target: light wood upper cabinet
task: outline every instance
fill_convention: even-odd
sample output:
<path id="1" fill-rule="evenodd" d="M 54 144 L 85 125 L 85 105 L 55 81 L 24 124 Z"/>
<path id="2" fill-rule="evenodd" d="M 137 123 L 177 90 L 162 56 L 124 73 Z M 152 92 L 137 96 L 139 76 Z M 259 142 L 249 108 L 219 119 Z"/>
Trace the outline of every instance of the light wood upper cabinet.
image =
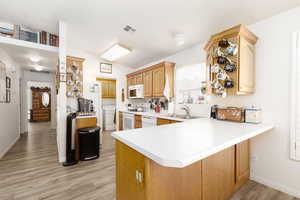
<path id="1" fill-rule="evenodd" d="M 102 94 L 102 98 L 116 98 L 116 80 L 108 79 L 97 78 L 97 80 L 101 82 Z"/>
<path id="2" fill-rule="evenodd" d="M 144 89 L 144 96 L 147 97 L 152 97 L 152 91 L 153 83 L 152 70 L 144 72 L 143 73 Z"/>
<path id="3" fill-rule="evenodd" d="M 103 80 L 102 82 L 101 80 L 102 94 L 102 98 L 107 98 L 109 95 L 109 82 L 105 80 Z"/>
<path id="4" fill-rule="evenodd" d="M 225 86 L 225 80 L 219 80 L 219 82 L 225 89 L 227 95 L 238 95 L 251 94 L 255 92 L 255 45 L 258 39 L 258 37 L 251 32 L 243 25 L 239 25 L 224 31 L 216 34 L 211 37 L 205 48 L 207 52 L 207 57 L 206 61 L 207 65 L 207 89 L 208 93 L 213 94 L 217 94 L 217 89 L 212 88 L 211 82 L 217 80 L 216 75 L 218 74 L 212 70 L 212 66 L 217 65 L 224 71 L 226 65 L 231 64 L 236 65 L 236 70 L 226 72 L 229 78 L 226 79 L 229 81 L 233 81 L 233 87 L 227 88 Z M 230 42 L 232 46 L 236 45 L 237 53 L 233 55 L 226 52 L 229 47 L 219 47 L 218 43 L 222 40 L 226 40 Z M 216 62 L 220 56 L 226 59 L 225 64 Z"/>
<path id="5" fill-rule="evenodd" d="M 175 63 L 167 62 L 163 62 L 158 64 L 157 64 L 127 75 L 127 85 L 128 87 L 132 85 L 143 84 L 144 86 L 144 96 L 147 97 L 163 97 L 164 95 L 164 91 L 166 84 L 166 80 L 168 80 L 169 90 L 169 95 L 167 96 L 174 97 L 174 71 Z M 165 78 L 168 77 L 167 79 Z"/>
<path id="6" fill-rule="evenodd" d="M 142 85 L 143 83 L 143 73 L 140 73 L 134 76 L 135 78 L 135 84 L 138 85 Z"/>
<path id="7" fill-rule="evenodd" d="M 164 66 L 161 66 L 153 70 L 153 97 L 160 97 L 164 96 L 163 91 L 164 93 L 165 83 L 165 71 Z"/>
<path id="8" fill-rule="evenodd" d="M 127 78 L 127 86 L 137 85 L 136 84 L 136 80 L 134 76 L 130 76 L 128 77 Z"/>
<path id="9" fill-rule="evenodd" d="M 254 93 L 255 89 L 255 78 L 254 80 L 255 74 L 255 49 L 254 45 L 249 42 L 244 38 L 240 36 L 240 47 L 239 66 L 240 64 L 239 73 L 239 79 L 238 92 L 242 94 Z"/>

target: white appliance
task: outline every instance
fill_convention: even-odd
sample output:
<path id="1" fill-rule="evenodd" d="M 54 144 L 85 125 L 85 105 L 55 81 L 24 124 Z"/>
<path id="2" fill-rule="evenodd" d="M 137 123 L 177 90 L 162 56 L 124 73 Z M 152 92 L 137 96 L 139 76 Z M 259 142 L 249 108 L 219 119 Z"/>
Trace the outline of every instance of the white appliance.
<path id="1" fill-rule="evenodd" d="M 146 116 L 142 116 L 142 128 L 156 126 L 157 124 L 157 119 L 156 117 Z"/>
<path id="2" fill-rule="evenodd" d="M 125 130 L 134 129 L 135 125 L 135 118 L 134 116 L 136 115 L 128 113 L 124 113 L 123 116 L 123 129 Z"/>
<path id="3" fill-rule="evenodd" d="M 144 98 L 144 85 L 132 85 L 134 86 L 129 86 L 128 90 L 129 96 L 129 98 Z"/>
<path id="4" fill-rule="evenodd" d="M 104 118 L 104 129 L 109 131 L 117 129 L 116 128 L 116 126 L 114 121 L 115 119 L 116 106 L 114 105 L 103 105 L 104 115 L 103 120 Z"/>

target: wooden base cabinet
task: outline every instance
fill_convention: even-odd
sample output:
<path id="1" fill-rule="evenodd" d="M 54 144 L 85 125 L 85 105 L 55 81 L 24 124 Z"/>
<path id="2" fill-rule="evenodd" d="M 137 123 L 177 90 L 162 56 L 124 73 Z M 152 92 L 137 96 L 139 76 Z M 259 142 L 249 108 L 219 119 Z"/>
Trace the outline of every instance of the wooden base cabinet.
<path id="1" fill-rule="evenodd" d="M 135 128 L 142 128 L 142 116 L 140 115 L 135 115 Z"/>
<path id="2" fill-rule="evenodd" d="M 121 131 L 123 130 L 123 113 L 122 112 L 118 112 L 119 119 L 118 122 L 118 130 Z"/>
<path id="3" fill-rule="evenodd" d="M 250 176 L 250 140 L 246 140 L 246 141 L 240 143 L 236 145 L 235 144 L 236 162 L 236 182 L 235 189 L 239 189 L 245 182 L 247 182 Z"/>
<path id="4" fill-rule="evenodd" d="M 203 186 L 203 200 L 226 200 L 230 198 L 233 193 L 235 186 L 235 147 L 233 146 L 231 147 L 211 156 L 207 158 L 202 161 Z"/>
<path id="5" fill-rule="evenodd" d="M 170 120 L 161 118 L 157 118 L 157 124 L 158 126 L 163 125 L 177 123 L 181 122 L 182 121 Z"/>
<path id="6" fill-rule="evenodd" d="M 249 175 L 244 173 L 248 170 L 249 156 L 248 150 L 249 140 L 228 148 L 209 157 L 192 164 L 184 168 L 175 168 L 162 166 L 144 156 L 121 142 L 116 141 L 116 182 L 117 186 L 116 193 L 117 200 L 181 200 L 185 199 L 192 200 L 229 200 L 235 191 L 249 179 Z"/>

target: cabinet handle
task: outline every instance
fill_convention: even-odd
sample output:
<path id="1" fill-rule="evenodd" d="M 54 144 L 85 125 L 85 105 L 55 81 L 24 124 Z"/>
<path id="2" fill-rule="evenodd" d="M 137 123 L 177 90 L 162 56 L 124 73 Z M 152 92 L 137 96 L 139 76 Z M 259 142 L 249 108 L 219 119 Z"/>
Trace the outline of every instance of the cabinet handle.
<path id="1" fill-rule="evenodd" d="M 143 181 L 143 177 L 141 172 L 137 170 L 135 172 L 135 178 L 137 182 L 141 184 Z"/>
<path id="2" fill-rule="evenodd" d="M 139 173 L 137 169 L 135 172 L 135 177 L 136 181 L 139 181 Z"/>
<path id="3" fill-rule="evenodd" d="M 143 173 L 139 172 L 139 182 L 142 183 L 143 181 L 142 174 Z"/>

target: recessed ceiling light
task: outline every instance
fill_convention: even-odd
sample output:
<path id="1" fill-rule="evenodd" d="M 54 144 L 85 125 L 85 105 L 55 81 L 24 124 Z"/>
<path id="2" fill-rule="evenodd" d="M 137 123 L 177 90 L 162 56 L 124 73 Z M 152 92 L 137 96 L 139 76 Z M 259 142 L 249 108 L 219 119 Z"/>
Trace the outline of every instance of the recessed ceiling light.
<path id="1" fill-rule="evenodd" d="M 40 60 L 40 58 L 36 57 L 30 57 L 30 60 L 35 63 L 39 62 Z"/>
<path id="2" fill-rule="evenodd" d="M 42 71 L 43 70 L 43 66 L 37 65 L 35 65 L 34 68 L 36 71 Z"/>
<path id="3" fill-rule="evenodd" d="M 113 45 L 110 49 L 109 49 L 102 54 L 101 57 L 102 58 L 109 61 L 113 61 L 126 55 L 130 53 L 131 51 L 131 50 L 122 46 L 118 44 Z"/>

